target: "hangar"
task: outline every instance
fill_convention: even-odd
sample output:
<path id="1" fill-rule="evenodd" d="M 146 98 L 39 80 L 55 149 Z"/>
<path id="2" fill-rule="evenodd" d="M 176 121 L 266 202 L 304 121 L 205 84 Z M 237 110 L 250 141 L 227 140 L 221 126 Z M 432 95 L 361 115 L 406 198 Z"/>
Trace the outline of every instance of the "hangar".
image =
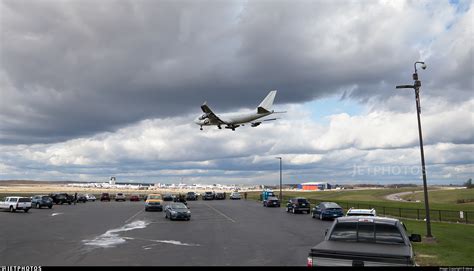
<path id="1" fill-rule="evenodd" d="M 311 191 L 322 190 L 331 189 L 331 185 L 329 183 L 325 182 L 308 182 L 304 183 L 298 184 L 297 188 L 300 189 L 307 191 Z"/>

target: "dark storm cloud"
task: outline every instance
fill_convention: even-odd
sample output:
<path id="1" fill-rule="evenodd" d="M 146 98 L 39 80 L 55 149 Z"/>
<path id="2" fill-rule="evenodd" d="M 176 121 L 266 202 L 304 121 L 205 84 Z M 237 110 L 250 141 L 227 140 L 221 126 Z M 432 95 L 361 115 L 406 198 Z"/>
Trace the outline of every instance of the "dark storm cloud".
<path id="1" fill-rule="evenodd" d="M 256 106 L 269 90 L 278 89 L 277 103 L 300 103 L 335 93 L 365 102 L 370 97 L 395 95 L 390 91 L 396 83 L 408 83 L 410 66 L 419 56 L 418 43 L 413 44 L 413 38 L 418 35 L 426 39 L 432 37 L 421 19 L 415 22 L 415 16 L 407 16 L 388 7 L 326 1 L 259 1 L 253 2 L 215 1 L 12 1 L 2 1 L 0 83 L 2 98 L 0 102 L 0 140 L 2 144 L 55 142 L 111 130 L 147 118 L 161 118 L 200 112 L 199 106 L 205 99 L 217 111 Z M 465 76 L 472 74 L 472 48 L 468 48 L 471 59 L 449 67 L 452 75 L 441 84 L 434 80 L 440 95 L 444 95 L 442 86 L 457 81 L 456 89 L 465 93 L 470 82 Z M 373 15 L 364 13 L 368 7 L 373 9 Z M 422 18 L 429 18 L 429 12 L 421 12 Z M 444 58 L 438 58 L 439 66 L 443 66 Z M 457 74 L 459 68 L 464 68 L 463 73 Z"/>

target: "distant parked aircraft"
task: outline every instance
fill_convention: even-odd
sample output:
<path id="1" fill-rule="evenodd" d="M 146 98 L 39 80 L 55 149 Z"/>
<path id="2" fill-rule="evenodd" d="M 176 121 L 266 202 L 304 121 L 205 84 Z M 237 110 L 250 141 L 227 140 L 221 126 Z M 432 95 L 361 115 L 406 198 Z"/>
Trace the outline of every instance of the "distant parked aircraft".
<path id="1" fill-rule="evenodd" d="M 225 125 L 225 128 L 234 130 L 240 126 L 244 126 L 244 124 L 250 123 L 252 128 L 258 126 L 263 122 L 276 120 L 276 118 L 257 120 L 275 113 L 286 113 L 284 112 L 276 112 L 271 109 L 277 92 L 278 91 L 274 90 L 269 92 L 267 96 L 264 99 L 258 106 L 255 111 L 245 112 L 232 113 L 220 114 L 215 114 L 209 107 L 205 101 L 201 108 L 204 113 L 199 117 L 195 121 L 196 124 L 200 126 L 200 130 L 203 130 L 202 126 L 209 126 L 214 125 L 221 129 L 221 125 Z"/>

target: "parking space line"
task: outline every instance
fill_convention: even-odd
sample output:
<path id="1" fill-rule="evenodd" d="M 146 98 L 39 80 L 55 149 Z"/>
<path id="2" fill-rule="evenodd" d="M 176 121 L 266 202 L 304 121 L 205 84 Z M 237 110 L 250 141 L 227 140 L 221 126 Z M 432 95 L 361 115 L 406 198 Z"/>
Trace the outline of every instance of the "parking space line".
<path id="1" fill-rule="evenodd" d="M 216 212 L 224 217 L 229 220 L 233 222 L 233 223 L 237 222 L 231 218 L 220 211 L 218 210 L 206 203 L 204 203 L 206 206 L 212 209 Z"/>
<path id="2" fill-rule="evenodd" d="M 142 212 L 143 212 L 143 209 L 141 210 L 126 220 L 125 223 L 127 223 L 132 219 Z"/>

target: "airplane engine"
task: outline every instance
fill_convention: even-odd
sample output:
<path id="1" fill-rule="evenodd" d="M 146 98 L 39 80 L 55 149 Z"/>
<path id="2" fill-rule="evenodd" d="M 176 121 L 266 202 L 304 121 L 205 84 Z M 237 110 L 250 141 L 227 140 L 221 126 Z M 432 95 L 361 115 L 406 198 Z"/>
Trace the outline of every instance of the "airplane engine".
<path id="1" fill-rule="evenodd" d="M 260 122 L 253 122 L 255 123 L 251 123 L 251 127 L 256 127 L 260 125 L 262 123 Z"/>
<path id="2" fill-rule="evenodd" d="M 207 113 L 203 114 L 203 115 L 199 117 L 199 120 L 203 120 L 207 118 L 208 116 L 208 114 Z"/>
<path id="3" fill-rule="evenodd" d="M 205 125 L 210 124 L 210 120 L 209 119 L 205 119 L 203 122 Z"/>

